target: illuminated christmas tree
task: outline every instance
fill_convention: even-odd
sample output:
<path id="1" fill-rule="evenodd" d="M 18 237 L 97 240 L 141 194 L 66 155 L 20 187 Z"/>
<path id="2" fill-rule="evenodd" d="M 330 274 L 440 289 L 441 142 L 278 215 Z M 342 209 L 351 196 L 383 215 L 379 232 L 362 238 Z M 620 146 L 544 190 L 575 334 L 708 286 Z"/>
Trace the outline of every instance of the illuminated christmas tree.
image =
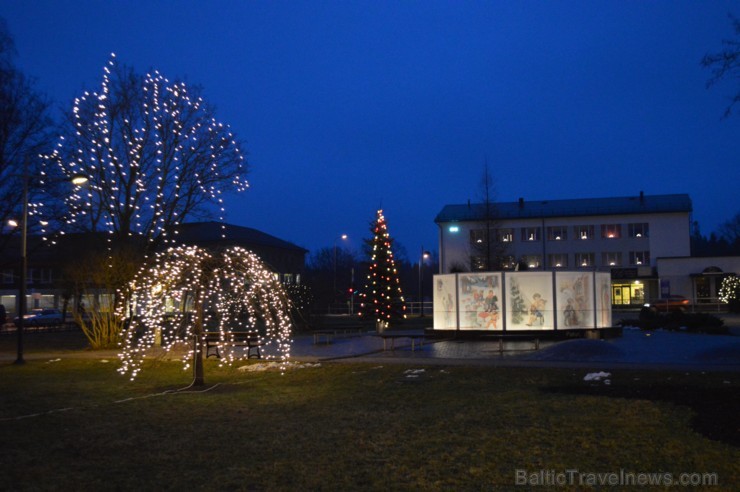
<path id="1" fill-rule="evenodd" d="M 369 270 L 364 290 L 361 296 L 361 305 L 360 316 L 375 320 L 378 328 L 382 330 L 388 327 L 392 319 L 405 319 L 405 304 L 398 274 L 393 257 L 392 246 L 392 240 L 388 232 L 386 221 L 382 210 L 378 210 L 376 220 L 371 223 L 372 239 L 368 241 L 371 256 Z"/>

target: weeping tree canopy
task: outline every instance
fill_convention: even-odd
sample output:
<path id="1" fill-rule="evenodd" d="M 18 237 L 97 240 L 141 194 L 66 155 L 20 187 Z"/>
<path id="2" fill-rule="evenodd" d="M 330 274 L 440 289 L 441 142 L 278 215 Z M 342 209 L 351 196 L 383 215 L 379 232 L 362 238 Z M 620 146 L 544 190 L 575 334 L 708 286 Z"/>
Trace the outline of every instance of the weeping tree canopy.
<path id="1" fill-rule="evenodd" d="M 145 236 L 152 244 L 165 240 L 173 226 L 191 218 L 206 218 L 216 213 L 223 215 L 223 193 L 243 190 L 249 186 L 245 177 L 248 170 L 241 144 L 224 124 L 216 121 L 214 108 L 203 101 L 201 88 L 188 86 L 183 81 L 170 81 L 156 70 L 141 76 L 128 67 L 117 64 L 114 54 L 104 70 L 100 88 L 76 98 L 64 131 L 55 149 L 45 157 L 45 170 L 49 182 L 78 175 L 88 176 L 89 183 L 64 199 L 69 210 L 65 229 L 90 232 L 104 231 L 123 241 L 134 235 Z"/>
<path id="2" fill-rule="evenodd" d="M 119 309 L 119 315 L 133 319 L 124 333 L 120 372 L 135 377 L 141 368 L 146 350 L 156 345 L 159 338 L 162 347 L 168 351 L 178 344 L 191 343 L 191 349 L 182 356 L 186 369 L 193 363 L 194 384 L 203 384 L 203 355 L 202 336 L 205 331 L 220 333 L 219 350 L 222 364 L 230 364 L 247 355 L 239 353 L 229 342 L 234 332 L 245 331 L 254 332 L 263 346 L 265 357 L 285 364 L 289 356 L 291 325 L 289 313 L 290 303 L 282 285 L 256 255 L 240 247 L 230 247 L 217 253 L 195 246 L 171 248 L 154 256 L 152 262 L 138 273 L 131 285 L 132 301 L 130 305 Z"/>

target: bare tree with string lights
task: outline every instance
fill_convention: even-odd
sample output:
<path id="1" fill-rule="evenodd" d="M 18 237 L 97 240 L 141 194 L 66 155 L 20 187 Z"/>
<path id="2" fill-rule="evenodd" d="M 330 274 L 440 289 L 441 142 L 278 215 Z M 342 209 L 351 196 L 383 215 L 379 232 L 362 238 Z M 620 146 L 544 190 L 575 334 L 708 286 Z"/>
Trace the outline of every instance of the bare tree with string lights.
<path id="1" fill-rule="evenodd" d="M 104 71 L 100 91 L 86 93 L 76 99 L 64 133 L 53 152 L 46 156 L 48 174 L 81 175 L 89 177 L 89 184 L 66 199 L 70 210 L 68 225 L 76 230 L 111 233 L 117 240 L 126 240 L 133 236 L 142 236 L 150 243 L 165 241 L 173 226 L 191 218 L 207 218 L 215 212 L 224 217 L 223 194 L 230 191 L 241 191 L 249 187 L 245 177 L 248 170 L 241 144 L 225 125 L 216 120 L 214 108 L 204 101 L 200 87 L 191 87 L 180 81 L 171 81 L 155 70 L 142 76 L 129 67 L 118 65 L 113 54 Z"/>
<path id="2" fill-rule="evenodd" d="M 171 81 L 157 71 L 141 75 L 116 61 L 115 54 L 105 67 L 100 88 L 76 98 L 64 131 L 53 151 L 45 156 L 45 175 L 49 183 L 58 177 L 81 175 L 88 177 L 89 183 L 64 199 L 68 210 L 63 226 L 64 231 L 105 232 L 108 255 L 137 263 L 162 244 L 176 244 L 173 227 L 187 220 L 224 216 L 223 193 L 246 190 L 248 168 L 241 145 L 226 125 L 216 120 L 214 108 L 205 102 L 200 88 L 189 86 L 181 81 Z M 123 321 L 114 315 L 94 319 L 78 316 L 77 320 L 96 349 L 117 345 Z M 114 308 L 124 299 L 115 295 L 131 278 L 126 276 L 94 275 L 87 271 L 80 271 L 77 290 L 107 290 Z M 113 285 L 90 284 L 89 279 L 96 277 L 115 280 Z M 51 224 L 47 234 L 55 242 L 51 227 L 58 224 Z M 100 306 L 90 306 L 92 312 L 100 312 Z"/>

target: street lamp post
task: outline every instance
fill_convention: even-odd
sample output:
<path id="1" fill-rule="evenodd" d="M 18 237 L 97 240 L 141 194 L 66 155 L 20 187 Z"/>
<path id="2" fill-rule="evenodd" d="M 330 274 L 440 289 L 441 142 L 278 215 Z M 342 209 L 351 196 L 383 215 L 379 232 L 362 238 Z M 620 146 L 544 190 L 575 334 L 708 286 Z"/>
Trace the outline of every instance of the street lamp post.
<path id="1" fill-rule="evenodd" d="M 22 207 L 21 230 L 21 263 L 19 279 L 18 322 L 17 329 L 17 356 L 15 364 L 24 364 L 23 346 L 24 316 L 26 312 L 27 252 L 27 232 L 28 210 L 28 183 L 29 179 L 28 164 L 27 157 L 24 161 L 23 174 L 22 178 L 23 182 Z"/>
<path id="2" fill-rule="evenodd" d="M 10 221 L 9 224 L 14 227 L 21 226 L 21 259 L 18 294 L 17 352 L 17 356 L 15 364 L 24 364 L 23 337 L 25 324 L 27 285 L 27 249 L 28 229 L 29 181 L 30 179 L 28 158 L 24 158 L 22 180 L 23 184 L 22 203 L 22 215 L 20 225 L 15 221 Z M 88 182 L 88 177 L 81 175 L 72 175 L 69 180 L 75 185 L 80 186 Z"/>
<path id="3" fill-rule="evenodd" d="M 333 261 L 333 284 L 332 303 L 336 302 L 337 286 L 337 248 L 338 240 L 342 239 L 343 240 L 347 240 L 347 234 L 343 234 L 335 238 L 334 242 Z"/>
<path id="4" fill-rule="evenodd" d="M 424 312 L 423 289 L 423 267 L 425 259 L 429 258 L 430 254 L 428 251 L 424 251 L 423 245 L 421 249 L 419 265 L 419 297 L 420 313 L 420 317 L 424 317 Z"/>

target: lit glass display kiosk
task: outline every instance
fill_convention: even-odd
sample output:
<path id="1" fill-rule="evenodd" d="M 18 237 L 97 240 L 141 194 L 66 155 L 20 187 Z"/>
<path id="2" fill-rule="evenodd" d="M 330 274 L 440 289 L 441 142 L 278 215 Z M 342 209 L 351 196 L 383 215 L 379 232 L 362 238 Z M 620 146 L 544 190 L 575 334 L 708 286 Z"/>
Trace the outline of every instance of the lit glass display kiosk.
<path id="1" fill-rule="evenodd" d="M 611 296 L 611 280 L 609 272 L 558 271 L 532 272 L 490 272 L 443 274 L 434 276 L 434 331 L 445 332 L 453 331 L 471 333 L 520 333 L 564 332 L 576 330 L 612 329 Z"/>

